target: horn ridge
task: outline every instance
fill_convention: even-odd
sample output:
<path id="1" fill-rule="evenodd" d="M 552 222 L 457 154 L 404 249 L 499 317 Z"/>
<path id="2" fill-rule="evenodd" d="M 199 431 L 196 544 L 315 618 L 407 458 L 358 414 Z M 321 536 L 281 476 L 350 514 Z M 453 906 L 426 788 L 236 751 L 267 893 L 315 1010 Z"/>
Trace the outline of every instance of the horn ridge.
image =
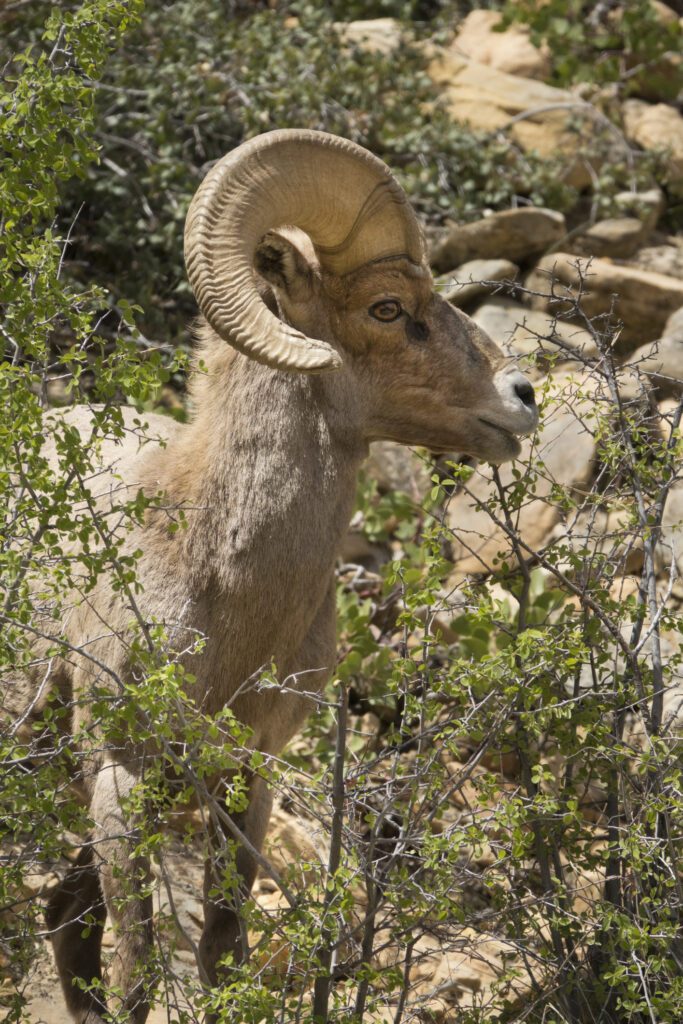
<path id="1" fill-rule="evenodd" d="M 212 167 L 193 198 L 186 220 L 185 243 L 187 273 L 201 312 L 222 338 L 247 355 L 281 369 L 313 372 L 336 368 L 342 364 L 339 354 L 328 343 L 305 335 L 278 320 L 265 305 L 257 289 L 253 260 L 257 246 L 267 231 L 289 223 L 304 230 L 311 239 L 324 269 L 341 275 L 379 258 L 406 253 L 416 264 L 424 260 L 424 242 L 419 224 L 398 182 L 381 160 L 354 143 L 326 133 L 300 129 L 284 129 L 260 135 L 227 154 Z"/>

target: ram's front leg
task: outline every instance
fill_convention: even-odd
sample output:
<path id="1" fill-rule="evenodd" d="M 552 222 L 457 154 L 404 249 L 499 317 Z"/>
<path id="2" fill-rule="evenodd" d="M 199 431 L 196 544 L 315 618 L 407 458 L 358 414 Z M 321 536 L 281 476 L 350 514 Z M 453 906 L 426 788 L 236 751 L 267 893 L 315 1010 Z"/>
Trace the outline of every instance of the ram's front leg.
<path id="1" fill-rule="evenodd" d="M 106 906 L 117 937 L 117 942 L 109 971 L 108 988 L 118 995 L 116 1020 L 119 1016 L 131 1024 L 145 1024 L 149 1010 L 149 992 L 154 983 L 149 976 L 153 940 L 152 917 L 152 899 L 149 892 L 150 870 L 148 860 L 137 853 L 139 833 L 126 807 L 134 788 L 140 781 L 140 759 L 131 754 L 131 759 L 108 763 L 98 772 L 91 808 L 96 827 L 93 844 L 100 865 L 99 875 Z"/>
<path id="2" fill-rule="evenodd" d="M 212 838 L 217 852 L 206 862 L 204 892 L 204 929 L 200 942 L 200 966 L 205 982 L 215 986 L 229 974 L 219 966 L 223 957 L 231 953 L 234 964 L 243 963 L 249 952 L 246 926 L 240 909 L 249 895 L 257 873 L 257 863 L 252 853 L 235 839 L 227 828 L 213 829 Z M 258 747 L 265 754 L 276 755 L 297 732 L 315 705 L 312 699 L 291 691 L 316 693 L 321 691 L 334 665 L 335 653 L 335 585 L 332 577 L 325 599 L 301 648 L 285 667 L 286 693 L 269 692 L 267 698 L 271 702 L 270 713 L 258 730 Z M 260 852 L 266 835 L 272 804 L 272 794 L 267 784 L 260 776 L 250 776 L 247 810 L 231 817 L 253 849 Z M 230 892 L 225 892 L 224 871 L 229 850 L 234 850 L 234 884 Z M 210 1024 L 217 1018 L 210 1015 L 207 1019 Z"/>
<path id="3" fill-rule="evenodd" d="M 229 968 L 220 966 L 223 959 L 230 954 L 233 964 L 241 964 L 249 954 L 247 930 L 241 912 L 244 901 L 248 899 L 256 876 L 257 862 L 250 849 L 235 839 L 229 828 L 214 819 L 211 830 L 212 850 L 205 864 L 204 889 L 204 926 L 199 945 L 200 970 L 205 983 L 215 986 L 228 978 Z M 272 795 L 265 781 L 257 776 L 251 776 L 248 789 L 248 805 L 245 811 L 231 814 L 231 819 L 246 839 L 250 847 L 260 852 L 266 833 L 272 805 Z M 215 1015 L 209 1014 L 207 1020 L 208 1024 L 216 1020 Z"/>

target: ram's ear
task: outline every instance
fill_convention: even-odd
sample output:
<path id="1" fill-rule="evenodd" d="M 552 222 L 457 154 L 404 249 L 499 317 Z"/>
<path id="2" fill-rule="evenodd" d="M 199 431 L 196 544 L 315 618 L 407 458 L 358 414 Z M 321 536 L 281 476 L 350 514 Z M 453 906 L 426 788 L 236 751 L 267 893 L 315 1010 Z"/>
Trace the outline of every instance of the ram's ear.
<path id="1" fill-rule="evenodd" d="M 256 251 L 254 261 L 255 268 L 259 274 L 273 289 L 279 296 L 294 303 L 305 302 L 312 294 L 319 270 L 313 247 L 307 235 L 297 229 L 285 228 L 268 232 L 261 241 Z"/>

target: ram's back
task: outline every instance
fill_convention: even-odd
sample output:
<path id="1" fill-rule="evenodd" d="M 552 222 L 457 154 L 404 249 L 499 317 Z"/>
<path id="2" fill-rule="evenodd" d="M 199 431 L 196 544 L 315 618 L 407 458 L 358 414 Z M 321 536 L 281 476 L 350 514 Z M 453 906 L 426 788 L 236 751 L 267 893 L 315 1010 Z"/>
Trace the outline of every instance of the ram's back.
<path id="1" fill-rule="evenodd" d="M 69 703 L 73 698 L 73 667 L 84 661 L 72 641 L 93 641 L 83 634 L 83 618 L 97 618 L 101 613 L 106 595 L 111 593 L 111 569 L 104 568 L 94 588 L 87 581 L 97 556 L 107 547 L 128 554 L 135 539 L 130 527 L 133 520 L 125 508 L 136 499 L 155 453 L 183 427 L 167 416 L 137 412 L 133 407 L 122 407 L 123 434 L 104 433 L 95 423 L 101 407 L 76 406 L 64 411 L 51 410 L 44 418 L 45 438 L 43 453 L 58 478 L 76 486 L 80 496 L 69 509 L 69 519 L 80 519 L 84 536 L 92 523 L 87 543 L 59 535 L 59 563 L 68 557 L 73 586 L 65 585 L 57 595 L 51 581 L 54 558 L 46 551 L 42 579 L 40 565 L 30 570 L 33 616 L 24 629 L 31 642 L 29 661 L 18 651 L 16 666 L 0 677 L 0 730 L 26 742 L 35 740 L 35 724 L 50 702 Z M 90 463 L 87 473 L 81 474 L 75 461 L 58 452 L 56 438 L 64 425 L 76 428 Z M 57 509 L 43 521 L 46 529 L 54 529 L 59 515 Z M 99 629 L 103 636 L 114 631 L 116 624 L 103 621 Z M 34 563 L 40 563 L 27 541 L 21 556 L 34 556 Z M 106 641 L 94 642 L 85 652 L 93 655 Z M 65 641 L 60 653 L 56 653 L 57 640 Z"/>

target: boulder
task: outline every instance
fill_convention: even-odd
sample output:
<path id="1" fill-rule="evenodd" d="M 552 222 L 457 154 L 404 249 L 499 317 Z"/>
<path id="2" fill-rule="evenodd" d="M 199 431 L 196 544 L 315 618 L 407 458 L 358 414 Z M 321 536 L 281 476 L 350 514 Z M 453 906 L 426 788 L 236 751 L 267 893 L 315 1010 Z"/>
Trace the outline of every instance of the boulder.
<path id="1" fill-rule="evenodd" d="M 576 353 L 591 357 L 597 353 L 595 341 L 589 332 L 572 324 L 560 321 L 548 313 L 531 309 L 505 297 L 493 297 L 479 307 L 472 316 L 473 320 L 485 331 L 511 356 L 528 355 L 542 351 L 557 354 L 560 358 L 571 359 Z"/>
<path id="2" fill-rule="evenodd" d="M 664 103 L 649 104 L 640 100 L 632 99 L 624 102 L 622 109 L 625 134 L 629 140 L 649 151 L 665 151 L 667 155 L 664 182 L 671 193 L 683 197 L 683 117 L 677 109 Z"/>
<path id="3" fill-rule="evenodd" d="M 670 338 L 675 338 L 676 340 L 683 341 L 683 304 L 682 306 L 670 315 L 665 324 L 663 331 L 663 336 Z"/>
<path id="4" fill-rule="evenodd" d="M 683 304 L 683 281 L 675 278 L 609 262 L 603 259 L 587 259 L 565 253 L 555 253 L 543 258 L 525 280 L 526 285 L 534 294 L 531 299 L 531 307 L 551 312 L 570 311 L 582 286 L 582 310 L 590 317 L 605 315 L 613 309 L 615 316 L 623 322 L 623 328 L 617 341 L 617 351 L 626 355 L 642 343 L 660 338 L 668 317 Z M 552 296 L 550 292 L 551 279 L 554 283 Z"/>
<path id="5" fill-rule="evenodd" d="M 403 41 L 403 33 L 400 24 L 397 19 L 390 17 L 379 17 L 381 18 L 336 23 L 335 27 L 342 41 L 350 46 L 357 45 L 360 49 L 370 52 L 389 54 L 398 48 Z"/>
<path id="6" fill-rule="evenodd" d="M 629 365 L 637 369 L 639 373 L 645 373 L 661 398 L 680 395 L 683 390 L 683 336 L 675 337 L 664 336 L 656 341 L 642 346 L 629 356 Z"/>
<path id="7" fill-rule="evenodd" d="M 452 225 L 433 247 L 430 260 L 436 270 L 444 272 L 476 259 L 504 259 L 517 262 L 537 256 L 559 242 L 566 234 L 566 224 L 563 214 L 547 209 L 533 206 L 502 211 L 472 223 L 463 225 Z"/>
<path id="8" fill-rule="evenodd" d="M 655 187 L 641 192 L 625 191 L 617 193 L 613 200 L 614 204 L 621 216 L 634 217 L 642 221 L 647 233 L 654 230 L 660 217 L 666 207 L 666 200 L 661 189 Z"/>
<path id="9" fill-rule="evenodd" d="M 559 89 L 533 79 L 507 73 L 480 62 L 467 59 L 451 50 L 430 47 L 429 75 L 441 91 L 445 103 L 453 120 L 480 131 L 489 132 L 509 129 L 512 140 L 524 150 L 536 152 L 546 158 L 565 157 L 563 179 L 576 187 L 590 187 L 592 178 L 584 157 L 579 152 L 582 140 L 595 138 L 596 120 L 594 109 L 567 90 Z"/>
<path id="10" fill-rule="evenodd" d="M 277 872 L 283 875 L 295 868 L 303 882 L 313 882 L 319 872 L 319 865 L 327 862 L 326 839 L 321 829 L 313 826 L 311 822 L 299 819 L 288 813 L 276 805 L 273 810 L 270 821 L 268 834 L 264 847 L 264 853 Z M 271 886 L 275 885 L 267 874 Z"/>
<path id="11" fill-rule="evenodd" d="M 391 441 L 379 441 L 371 444 L 368 457 L 364 464 L 364 469 L 377 483 L 379 490 L 383 492 L 400 490 L 412 497 L 416 502 L 420 502 L 431 485 L 432 465 L 420 457 L 407 447 Z"/>
<path id="12" fill-rule="evenodd" d="M 496 290 L 496 282 L 515 279 L 519 272 L 518 266 L 509 260 L 503 259 L 482 260 L 478 259 L 465 263 L 435 282 L 435 286 L 442 296 L 455 306 L 464 307 L 473 300 Z"/>
<path id="13" fill-rule="evenodd" d="M 662 522 L 661 538 L 658 548 L 658 554 L 664 569 L 667 573 L 673 560 L 677 569 L 679 577 L 683 575 L 683 480 L 679 480 L 672 487 L 669 493 L 665 507 Z"/>
<path id="14" fill-rule="evenodd" d="M 548 47 L 539 48 L 530 41 L 528 27 L 514 24 L 502 32 L 495 29 L 501 22 L 501 13 L 490 10 L 473 10 L 465 17 L 449 49 L 456 55 L 461 55 L 504 72 L 534 79 L 545 79 L 550 71 L 550 57 Z"/>
<path id="15" fill-rule="evenodd" d="M 628 79 L 629 92 L 645 99 L 654 101 L 661 100 L 674 102 L 683 88 L 683 57 L 681 53 L 681 32 L 683 21 L 672 7 L 658 0 L 650 0 L 649 6 L 656 15 L 660 23 L 662 33 L 668 35 L 671 48 L 655 60 L 649 59 L 636 51 L 626 62 L 626 70 L 630 73 Z"/>
<path id="16" fill-rule="evenodd" d="M 646 235 L 646 227 L 640 219 L 631 217 L 618 217 L 599 221 L 574 238 L 571 247 L 573 252 L 587 256 L 627 258 L 635 253 Z"/>
<path id="17" fill-rule="evenodd" d="M 549 401 L 544 405 L 537 439 L 524 440 L 520 464 L 526 463 L 532 455 L 540 457 L 543 465 L 527 498 L 515 517 L 522 539 L 533 550 L 545 544 L 560 516 L 556 503 L 549 500 L 554 485 L 584 487 L 591 477 L 594 447 L 590 426 L 595 403 L 595 386 L 587 374 L 572 375 L 558 375 L 551 380 Z M 454 497 L 448 506 L 448 523 L 453 532 L 453 558 L 456 574 L 492 572 L 502 559 L 514 558 L 511 545 L 502 527 L 496 525 L 487 511 L 479 505 L 497 495 L 492 468 L 480 465 L 464 491 Z M 512 483 L 519 467 L 513 463 L 500 467 L 499 472 L 503 486 Z"/>
<path id="18" fill-rule="evenodd" d="M 628 263 L 646 270 L 683 280 L 683 245 L 677 244 L 674 237 L 669 243 L 641 248 Z"/>

